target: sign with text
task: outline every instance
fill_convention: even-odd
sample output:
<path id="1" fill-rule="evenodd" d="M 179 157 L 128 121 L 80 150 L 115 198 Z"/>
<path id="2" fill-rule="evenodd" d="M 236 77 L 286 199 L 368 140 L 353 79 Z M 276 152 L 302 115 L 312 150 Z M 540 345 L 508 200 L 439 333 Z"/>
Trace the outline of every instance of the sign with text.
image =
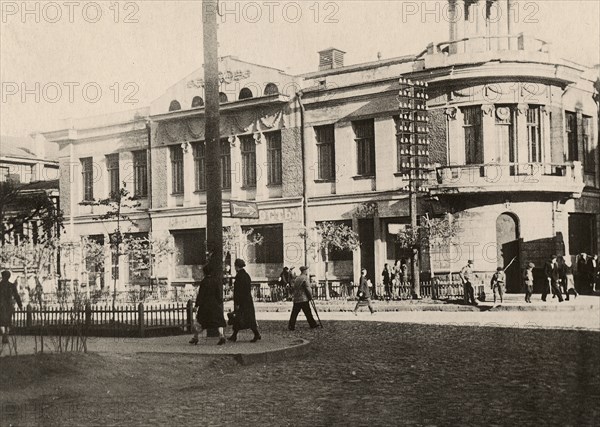
<path id="1" fill-rule="evenodd" d="M 230 208 L 230 214 L 232 218 L 246 218 L 259 219 L 259 212 L 257 204 L 253 202 L 241 201 L 229 200 Z"/>

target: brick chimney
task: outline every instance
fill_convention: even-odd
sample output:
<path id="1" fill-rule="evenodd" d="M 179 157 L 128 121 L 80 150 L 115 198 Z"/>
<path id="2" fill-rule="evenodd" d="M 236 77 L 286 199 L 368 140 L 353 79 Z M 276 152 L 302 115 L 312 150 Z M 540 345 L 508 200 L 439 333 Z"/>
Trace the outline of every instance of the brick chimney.
<path id="1" fill-rule="evenodd" d="M 328 70 L 336 68 L 344 67 L 344 56 L 345 52 L 335 48 L 327 48 L 319 52 L 319 71 Z"/>

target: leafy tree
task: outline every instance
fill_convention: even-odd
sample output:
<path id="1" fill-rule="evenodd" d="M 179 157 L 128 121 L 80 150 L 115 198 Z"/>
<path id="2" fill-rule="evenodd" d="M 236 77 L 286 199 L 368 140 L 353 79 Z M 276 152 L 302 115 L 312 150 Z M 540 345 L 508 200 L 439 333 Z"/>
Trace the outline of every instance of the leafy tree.
<path id="1" fill-rule="evenodd" d="M 85 201 L 80 203 L 81 205 L 98 206 L 106 207 L 107 209 L 105 213 L 95 217 L 94 220 L 101 221 L 116 221 L 116 227 L 110 235 L 110 248 L 118 266 L 121 256 L 125 253 L 123 244 L 124 242 L 123 223 L 130 225 L 136 225 L 135 221 L 129 216 L 127 212 L 139 207 L 140 203 L 126 188 L 126 184 L 124 181 L 122 186 L 117 193 L 112 191 L 109 198 L 90 201 Z M 113 273 L 113 299 L 112 303 L 113 311 L 116 309 L 117 287 L 117 277 Z"/>
<path id="2" fill-rule="evenodd" d="M 139 278 L 149 277 L 154 275 L 154 267 L 162 261 L 169 255 L 173 253 L 174 249 L 170 239 L 166 238 L 161 240 L 155 239 L 145 236 L 126 236 L 124 240 L 124 247 L 129 256 L 129 267 L 134 277 Z"/>
<path id="3" fill-rule="evenodd" d="M 452 214 L 447 213 L 441 217 L 431 218 L 428 213 L 420 219 L 419 225 L 415 228 L 408 225 L 396 235 L 396 241 L 402 245 L 403 247 L 419 251 L 423 248 L 427 248 L 429 255 L 430 268 L 432 279 L 434 275 L 433 260 L 431 255 L 434 247 L 438 248 L 452 244 L 460 231 L 460 226 Z M 415 295 L 419 296 L 419 289 L 414 289 Z"/>
<path id="4" fill-rule="evenodd" d="M 10 180 L 4 182 L 0 182 L 0 244 L 6 243 L 6 236 L 15 231 L 22 230 L 25 225 L 34 222 L 38 224 L 42 232 L 38 236 L 40 243 L 51 239 L 61 230 L 63 221 L 63 216 L 52 197 L 44 189 L 36 189 L 33 184 L 23 184 Z"/>
<path id="5" fill-rule="evenodd" d="M 332 250 L 349 250 L 354 251 L 360 247 L 359 235 L 351 227 L 345 224 L 326 221 L 318 223 L 312 229 L 317 237 L 316 241 L 311 240 L 310 233 L 306 230 L 300 233 L 301 237 L 309 241 L 310 248 L 322 252 L 325 264 L 325 283 L 326 299 L 329 300 L 329 287 L 328 276 L 329 258 Z"/>
<path id="6" fill-rule="evenodd" d="M 243 230 L 241 226 L 237 224 L 223 228 L 223 258 L 224 261 L 229 253 L 232 257 L 240 255 L 243 248 L 250 246 L 262 245 L 264 240 L 263 236 L 258 233 L 254 233 L 254 229 L 250 228 Z"/>

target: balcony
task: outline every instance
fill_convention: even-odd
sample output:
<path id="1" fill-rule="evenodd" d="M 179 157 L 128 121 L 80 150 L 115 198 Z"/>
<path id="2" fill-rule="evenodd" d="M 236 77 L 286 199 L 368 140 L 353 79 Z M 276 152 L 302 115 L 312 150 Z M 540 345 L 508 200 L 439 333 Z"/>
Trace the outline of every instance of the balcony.
<path id="1" fill-rule="evenodd" d="M 580 198 L 584 187 L 582 168 L 580 161 L 561 164 L 528 163 L 520 164 L 487 164 L 436 167 L 436 182 L 431 185 L 431 195 L 452 195 L 457 194 L 525 192 L 546 193 L 561 193 L 573 198 Z"/>

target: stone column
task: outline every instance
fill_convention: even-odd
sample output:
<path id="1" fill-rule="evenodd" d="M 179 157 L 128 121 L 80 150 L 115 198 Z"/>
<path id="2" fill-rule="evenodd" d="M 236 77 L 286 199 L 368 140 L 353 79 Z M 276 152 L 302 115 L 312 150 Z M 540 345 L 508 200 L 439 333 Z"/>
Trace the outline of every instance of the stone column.
<path id="1" fill-rule="evenodd" d="M 528 105 L 520 102 L 517 106 L 516 123 L 517 128 L 516 153 L 516 162 L 520 165 L 518 168 L 518 173 L 526 173 L 530 171 L 526 164 L 529 160 L 528 145 L 527 122 L 527 113 Z"/>
<path id="2" fill-rule="evenodd" d="M 512 0 L 506 0 L 507 8 L 507 13 L 506 30 L 509 36 L 513 36 L 515 17 L 515 13 L 514 9 L 519 6 Z M 517 45 L 517 40 L 510 37 L 508 40 L 508 50 L 512 50 L 516 49 Z"/>
<path id="3" fill-rule="evenodd" d="M 552 163 L 551 153 L 551 146 L 550 137 L 551 133 L 550 128 L 549 112 L 546 106 L 540 106 L 540 132 L 542 155 L 542 161 L 544 164 L 544 173 L 551 173 L 551 168 L 550 164 Z"/>
<path id="4" fill-rule="evenodd" d="M 457 0 L 455 6 L 457 15 L 456 20 L 456 39 L 459 40 L 466 36 L 465 29 L 466 25 L 465 18 L 465 0 Z M 455 45 L 456 47 L 456 53 L 463 53 L 465 50 L 464 46 L 464 42 L 460 42 Z"/>
<path id="5" fill-rule="evenodd" d="M 456 0 L 449 0 L 448 5 L 448 17 L 450 22 L 449 31 L 449 41 L 455 41 L 457 36 L 457 17 L 455 16 L 456 12 Z"/>
<path id="6" fill-rule="evenodd" d="M 483 162 L 486 164 L 499 162 L 499 157 L 497 147 L 497 142 L 495 136 L 495 119 L 494 115 L 495 111 L 495 104 L 486 104 L 481 106 L 483 111 L 482 120 L 483 144 Z"/>
<path id="7" fill-rule="evenodd" d="M 241 146 L 239 138 L 236 136 L 232 136 L 227 140 L 230 144 L 231 177 L 231 200 L 237 200 L 240 198 L 242 181 L 242 177 Z"/>
<path id="8" fill-rule="evenodd" d="M 195 168 L 193 156 L 193 150 L 191 146 L 187 141 L 182 144 L 183 152 L 183 180 L 184 186 L 183 205 L 186 207 L 190 206 L 192 201 L 192 195 L 195 190 Z"/>
<path id="9" fill-rule="evenodd" d="M 255 133 L 256 149 L 256 201 L 268 199 L 267 183 L 268 181 L 267 156 L 267 143 L 265 135 L 261 133 Z"/>
<path id="10" fill-rule="evenodd" d="M 361 263 L 361 250 L 360 246 L 353 254 L 353 271 L 352 275 L 354 284 L 358 286 L 358 281 L 360 277 Z M 358 233 L 359 229 L 359 222 L 358 218 L 354 217 L 352 219 L 352 229 Z"/>

